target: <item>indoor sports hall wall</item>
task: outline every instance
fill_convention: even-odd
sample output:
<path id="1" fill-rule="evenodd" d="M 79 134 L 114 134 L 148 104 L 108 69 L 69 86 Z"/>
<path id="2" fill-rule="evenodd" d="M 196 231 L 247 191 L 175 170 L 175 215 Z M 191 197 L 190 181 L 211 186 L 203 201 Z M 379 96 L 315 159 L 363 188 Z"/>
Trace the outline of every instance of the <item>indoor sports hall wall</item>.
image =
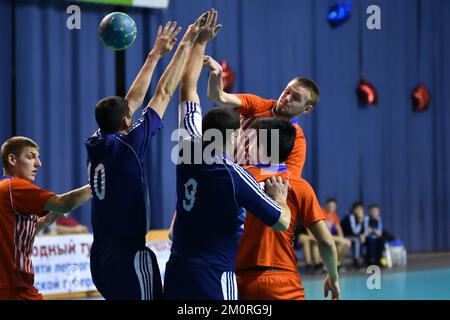
<path id="1" fill-rule="evenodd" d="M 138 24 L 138 37 L 134 45 L 126 51 L 126 82 L 129 87 L 153 44 L 158 24 L 175 19 L 184 29 L 203 11 L 212 7 L 216 8 L 224 28 L 208 49 L 208 53 L 219 60 L 227 59 L 237 76 L 234 92 L 250 92 L 266 97 L 277 98 L 288 81 L 299 74 L 316 79 L 321 89 L 321 100 L 314 112 L 300 120 L 308 142 L 308 152 L 304 176 L 314 187 L 321 202 L 330 197 L 337 197 L 340 216 L 346 214 L 353 200 L 363 200 L 366 204 L 377 203 L 381 205 L 385 228 L 405 241 L 407 249 L 412 252 L 450 250 L 450 58 L 450 0 L 355 0 L 351 20 L 338 28 L 332 30 L 325 18 L 328 8 L 335 0 L 199 0 L 193 1 L 171 0 L 169 10 L 125 8 Z M 3 48 L 0 53 L 1 142 L 14 133 L 31 137 L 40 144 L 43 166 L 37 184 L 62 192 L 86 182 L 86 153 L 83 142 L 96 129 L 93 111 L 96 101 L 105 96 L 115 94 L 115 72 L 114 53 L 102 45 L 97 36 L 98 23 L 113 7 L 78 3 L 82 11 L 81 30 L 67 30 L 66 25 L 66 9 L 70 2 L 42 0 L 0 0 L 0 34 Z M 169 159 L 174 143 L 169 139 L 177 124 L 177 96 L 175 94 L 164 118 L 165 128 L 152 140 L 147 171 L 150 182 L 153 228 L 168 228 L 175 206 L 175 167 Z M 371 81 L 378 90 L 379 105 L 367 107 L 358 102 L 355 90 L 361 76 Z M 419 114 L 412 111 L 411 91 L 420 83 L 424 83 L 432 94 L 430 109 Z M 366 29 L 367 7 L 373 3 L 381 8 L 381 30 Z M 199 83 L 200 96 L 206 111 L 212 106 L 206 99 L 206 72 Z M 154 91 L 157 80 L 171 58 L 166 56 L 155 72 L 150 92 Z M 90 205 L 76 211 L 76 216 L 86 225 L 90 220 Z"/>

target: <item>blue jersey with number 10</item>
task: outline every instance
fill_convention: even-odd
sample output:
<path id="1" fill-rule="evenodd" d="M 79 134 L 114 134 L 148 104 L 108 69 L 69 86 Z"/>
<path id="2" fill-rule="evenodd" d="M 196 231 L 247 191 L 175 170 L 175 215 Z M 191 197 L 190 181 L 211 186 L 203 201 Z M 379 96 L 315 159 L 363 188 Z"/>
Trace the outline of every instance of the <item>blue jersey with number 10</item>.
<path id="1" fill-rule="evenodd" d="M 145 235 L 149 228 L 148 222 L 149 204 L 147 186 L 144 171 L 144 164 L 145 154 L 151 137 L 157 133 L 163 126 L 160 118 L 154 110 L 148 107 L 144 109 L 142 117 L 126 133 L 101 134 L 100 130 L 87 140 L 86 145 L 88 156 L 88 174 L 93 195 L 92 208 L 92 223 L 95 242 L 110 242 L 128 244 L 145 245 Z"/>

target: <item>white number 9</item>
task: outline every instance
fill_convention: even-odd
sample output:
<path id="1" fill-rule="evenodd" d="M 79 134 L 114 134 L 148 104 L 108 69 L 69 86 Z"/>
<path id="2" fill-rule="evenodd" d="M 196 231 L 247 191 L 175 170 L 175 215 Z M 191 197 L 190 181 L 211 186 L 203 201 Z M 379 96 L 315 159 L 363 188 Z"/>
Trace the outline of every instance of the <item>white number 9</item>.
<path id="1" fill-rule="evenodd" d="M 183 200 L 183 207 L 186 211 L 190 212 L 193 207 L 195 200 L 195 195 L 197 191 L 197 184 L 196 180 L 191 178 L 184 184 L 185 190 L 185 198 L 187 198 Z M 189 187 L 193 187 L 191 191 L 189 191 Z"/>

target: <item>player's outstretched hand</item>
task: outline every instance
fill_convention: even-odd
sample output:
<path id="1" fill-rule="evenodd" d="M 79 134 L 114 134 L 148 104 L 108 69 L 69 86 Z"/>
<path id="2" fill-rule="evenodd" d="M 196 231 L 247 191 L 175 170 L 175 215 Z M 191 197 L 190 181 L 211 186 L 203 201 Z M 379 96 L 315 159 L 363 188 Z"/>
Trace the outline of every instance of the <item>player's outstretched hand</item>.
<path id="1" fill-rule="evenodd" d="M 218 33 L 222 27 L 221 23 L 217 25 L 217 21 L 218 15 L 217 11 L 213 9 L 211 9 L 211 13 L 207 22 L 207 25 L 205 30 L 199 33 L 199 34 L 196 41 L 199 43 L 205 43 L 213 39 Z"/>
<path id="2" fill-rule="evenodd" d="M 340 296 L 340 288 L 338 279 L 336 279 L 332 280 L 328 275 L 325 279 L 324 284 L 324 296 L 325 298 L 328 297 L 328 293 L 330 290 L 332 294 L 331 296 L 332 300 L 339 300 Z"/>
<path id="3" fill-rule="evenodd" d="M 205 55 L 203 61 L 203 66 L 207 67 L 209 68 L 211 73 L 217 76 L 218 75 L 223 71 L 221 64 L 219 64 L 216 60 L 211 57 L 207 55 Z"/>
<path id="4" fill-rule="evenodd" d="M 193 44 L 196 40 L 199 34 L 204 31 L 207 30 L 212 21 L 213 17 L 213 9 L 210 10 L 204 13 L 198 18 L 194 24 L 189 25 L 188 29 L 183 37 L 182 42 L 187 42 L 191 44 Z"/>
<path id="5" fill-rule="evenodd" d="M 170 20 L 163 29 L 161 25 L 159 26 L 156 40 L 153 48 L 156 52 L 162 56 L 166 55 L 171 51 L 175 44 L 177 40 L 176 36 L 178 35 L 181 30 L 181 27 L 176 28 L 178 22 L 174 21 L 173 24 Z"/>
<path id="6" fill-rule="evenodd" d="M 270 177 L 272 178 L 266 180 L 265 183 L 265 191 L 270 197 L 276 201 L 285 201 L 287 197 L 287 193 L 289 184 L 288 178 L 283 184 L 281 177 L 277 176 L 278 177 Z"/>

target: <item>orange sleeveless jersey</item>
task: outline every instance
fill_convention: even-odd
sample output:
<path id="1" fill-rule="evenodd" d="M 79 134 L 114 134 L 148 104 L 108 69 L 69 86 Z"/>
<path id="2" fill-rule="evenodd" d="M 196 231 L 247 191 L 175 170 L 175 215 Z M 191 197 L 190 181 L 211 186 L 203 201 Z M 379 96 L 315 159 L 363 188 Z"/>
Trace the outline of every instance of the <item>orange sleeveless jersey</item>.
<path id="1" fill-rule="evenodd" d="M 306 180 L 302 179 L 296 181 L 290 179 L 290 184 L 288 192 L 287 202 L 291 212 L 291 222 L 288 230 L 280 232 L 272 229 L 261 222 L 251 214 L 247 213 L 243 234 L 241 238 L 236 261 L 236 270 L 238 271 L 251 268 L 257 266 L 275 267 L 295 272 L 297 273 L 297 257 L 295 252 L 293 243 L 297 221 L 307 227 L 317 221 L 326 219 L 312 188 Z M 259 183 L 263 183 L 267 179 L 272 176 L 281 176 L 284 181 L 287 176 L 286 171 L 282 172 L 272 171 L 254 166 L 245 167 Z"/>
<path id="2" fill-rule="evenodd" d="M 275 116 L 273 111 L 276 104 L 276 100 L 268 99 L 264 99 L 258 96 L 249 94 L 235 94 L 241 101 L 241 106 L 237 110 L 241 115 L 241 128 L 245 130 L 250 127 L 255 118 L 262 117 L 270 117 Z M 296 124 L 293 124 L 297 132 L 294 147 L 286 162 L 290 178 L 290 180 L 295 179 L 297 180 L 301 178 L 302 171 L 306 157 L 306 139 L 300 126 Z"/>
<path id="3" fill-rule="evenodd" d="M 30 182 L 22 179 L 6 177 L 0 180 L 0 258 L 1 262 L 0 267 L 0 299 L 13 299 L 15 295 L 19 298 L 35 298 L 39 299 L 39 295 L 33 287 L 34 279 L 34 273 L 31 258 L 34 240 L 36 223 L 39 218 L 47 214 L 44 207 L 49 198 L 55 195 L 54 193 L 41 189 Z"/>

